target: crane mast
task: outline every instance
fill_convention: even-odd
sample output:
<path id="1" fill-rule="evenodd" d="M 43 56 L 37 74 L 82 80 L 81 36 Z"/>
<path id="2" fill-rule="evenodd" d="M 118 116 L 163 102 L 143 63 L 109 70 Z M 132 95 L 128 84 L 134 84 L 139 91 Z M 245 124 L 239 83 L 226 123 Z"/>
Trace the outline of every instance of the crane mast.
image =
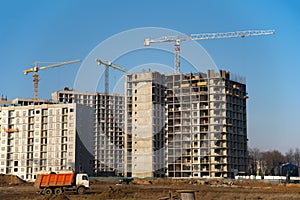
<path id="1" fill-rule="evenodd" d="M 96 59 L 96 63 L 97 61 L 98 65 L 102 65 L 101 64 L 105 66 L 105 94 L 108 94 L 109 92 L 109 67 L 111 67 L 118 70 L 126 73 L 126 70 L 119 66 L 107 61 L 103 61 L 99 59 Z"/>
<path id="2" fill-rule="evenodd" d="M 39 62 L 35 62 L 34 65 L 34 67 L 23 71 L 24 75 L 27 75 L 29 73 L 34 73 L 33 77 L 34 91 L 34 102 L 37 102 L 38 98 L 38 90 L 39 76 L 38 71 L 52 68 L 59 67 L 64 65 L 76 63 L 81 61 L 79 60 L 72 60 L 74 61 L 62 62 L 47 66 L 39 66 L 40 63 Z"/>
<path id="3" fill-rule="evenodd" d="M 152 39 L 146 38 L 144 41 L 144 46 L 150 46 L 151 43 L 170 42 L 174 42 L 174 50 L 175 60 L 174 58 L 175 64 L 175 72 L 176 74 L 180 73 L 180 49 L 181 41 L 198 40 L 220 39 L 225 38 L 236 38 L 240 37 L 245 38 L 243 37 L 257 36 L 261 36 L 266 35 L 275 34 L 275 30 L 248 30 L 244 31 L 227 32 L 215 33 L 211 33 L 191 34 L 186 34 L 174 36 L 164 36 L 156 39 Z"/>

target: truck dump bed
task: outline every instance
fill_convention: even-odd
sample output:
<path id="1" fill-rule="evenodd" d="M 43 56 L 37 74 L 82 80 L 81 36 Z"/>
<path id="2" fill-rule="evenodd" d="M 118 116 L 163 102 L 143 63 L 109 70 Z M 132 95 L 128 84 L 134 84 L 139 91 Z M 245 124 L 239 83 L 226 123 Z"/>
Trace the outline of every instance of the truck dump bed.
<path id="1" fill-rule="evenodd" d="M 74 177 L 74 173 L 67 173 L 63 174 L 40 174 L 38 175 L 34 185 L 35 188 L 41 188 L 55 186 L 71 186 Z"/>

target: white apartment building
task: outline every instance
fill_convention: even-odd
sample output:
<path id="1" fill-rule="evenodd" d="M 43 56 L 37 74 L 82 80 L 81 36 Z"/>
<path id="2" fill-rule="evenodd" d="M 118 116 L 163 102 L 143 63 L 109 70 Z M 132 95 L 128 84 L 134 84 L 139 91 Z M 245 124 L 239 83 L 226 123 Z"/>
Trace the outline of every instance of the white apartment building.
<path id="1" fill-rule="evenodd" d="M 2 105 L 0 108 L 0 173 L 7 174 L 14 174 L 25 180 L 31 180 L 36 178 L 36 174 L 41 171 L 50 171 L 73 170 L 77 172 L 85 172 L 91 174 L 93 173 L 93 130 L 94 112 L 92 108 L 74 103 L 68 104 L 53 104 L 31 105 L 24 106 L 16 105 Z"/>

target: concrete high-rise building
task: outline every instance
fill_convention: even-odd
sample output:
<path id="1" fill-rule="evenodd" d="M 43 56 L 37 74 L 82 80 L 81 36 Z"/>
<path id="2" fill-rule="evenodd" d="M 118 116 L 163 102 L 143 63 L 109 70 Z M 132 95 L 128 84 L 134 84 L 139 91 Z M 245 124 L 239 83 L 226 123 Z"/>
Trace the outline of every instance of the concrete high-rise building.
<path id="1" fill-rule="evenodd" d="M 162 75 L 156 72 L 126 75 L 125 83 L 126 95 L 126 125 L 125 148 L 125 174 L 135 177 L 144 177 L 167 176 L 172 178 L 195 177 L 232 177 L 235 172 L 246 172 L 247 164 L 247 151 L 246 86 L 243 79 L 239 77 L 231 78 L 229 72 L 222 71 L 215 72 L 209 69 L 208 73 Z"/>
<path id="2" fill-rule="evenodd" d="M 107 176 L 108 175 L 120 175 L 123 173 L 124 153 L 124 122 L 125 124 L 124 115 L 124 95 L 114 94 L 109 94 L 94 92 L 82 92 L 66 89 L 52 93 L 52 99 L 54 102 L 71 103 L 77 103 L 91 107 L 94 111 L 94 121 L 92 126 L 93 130 L 94 144 L 93 144 L 95 160 L 94 162 L 95 166 L 95 175 Z"/>
<path id="3" fill-rule="evenodd" d="M 165 79 L 164 76 L 159 73 L 154 73 L 151 72 L 147 73 L 130 75 L 126 75 L 125 84 L 126 98 L 125 102 L 126 110 L 125 120 L 126 122 L 125 153 L 125 175 L 128 176 L 144 178 L 147 177 L 159 177 L 164 176 L 166 164 L 165 159 L 165 110 L 165 90 L 164 83 Z"/>
<path id="4" fill-rule="evenodd" d="M 166 124 L 168 143 L 167 145 L 168 149 L 168 177 L 232 177 L 235 172 L 246 172 L 247 164 L 247 140 L 246 107 L 246 86 L 242 78 L 239 80 L 234 80 L 230 78 L 230 73 L 223 71 L 217 72 L 209 70 L 207 74 L 202 73 L 181 75 L 166 75 L 167 97 L 166 96 L 167 114 L 168 119 Z"/>
<path id="5" fill-rule="evenodd" d="M 93 149 L 91 148 L 93 143 L 92 130 L 93 117 L 94 117 L 92 108 L 74 103 L 72 104 L 54 104 L 32 105 L 23 106 L 17 105 L 4 105 L 0 107 L 0 173 L 15 174 L 24 179 L 28 180 L 35 179 L 37 173 L 41 171 L 49 171 L 74 170 L 77 172 L 85 172 L 89 174 L 93 174 Z"/>

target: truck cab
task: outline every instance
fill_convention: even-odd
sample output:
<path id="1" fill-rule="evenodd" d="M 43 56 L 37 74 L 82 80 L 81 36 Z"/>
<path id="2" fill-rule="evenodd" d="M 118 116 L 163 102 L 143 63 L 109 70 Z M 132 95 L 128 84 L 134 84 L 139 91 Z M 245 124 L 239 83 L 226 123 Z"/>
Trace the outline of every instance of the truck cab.
<path id="1" fill-rule="evenodd" d="M 89 183 L 89 179 L 87 174 L 80 174 L 82 173 L 76 175 L 76 184 L 77 188 L 82 187 L 82 186 L 86 188 L 87 190 L 90 186 Z"/>

